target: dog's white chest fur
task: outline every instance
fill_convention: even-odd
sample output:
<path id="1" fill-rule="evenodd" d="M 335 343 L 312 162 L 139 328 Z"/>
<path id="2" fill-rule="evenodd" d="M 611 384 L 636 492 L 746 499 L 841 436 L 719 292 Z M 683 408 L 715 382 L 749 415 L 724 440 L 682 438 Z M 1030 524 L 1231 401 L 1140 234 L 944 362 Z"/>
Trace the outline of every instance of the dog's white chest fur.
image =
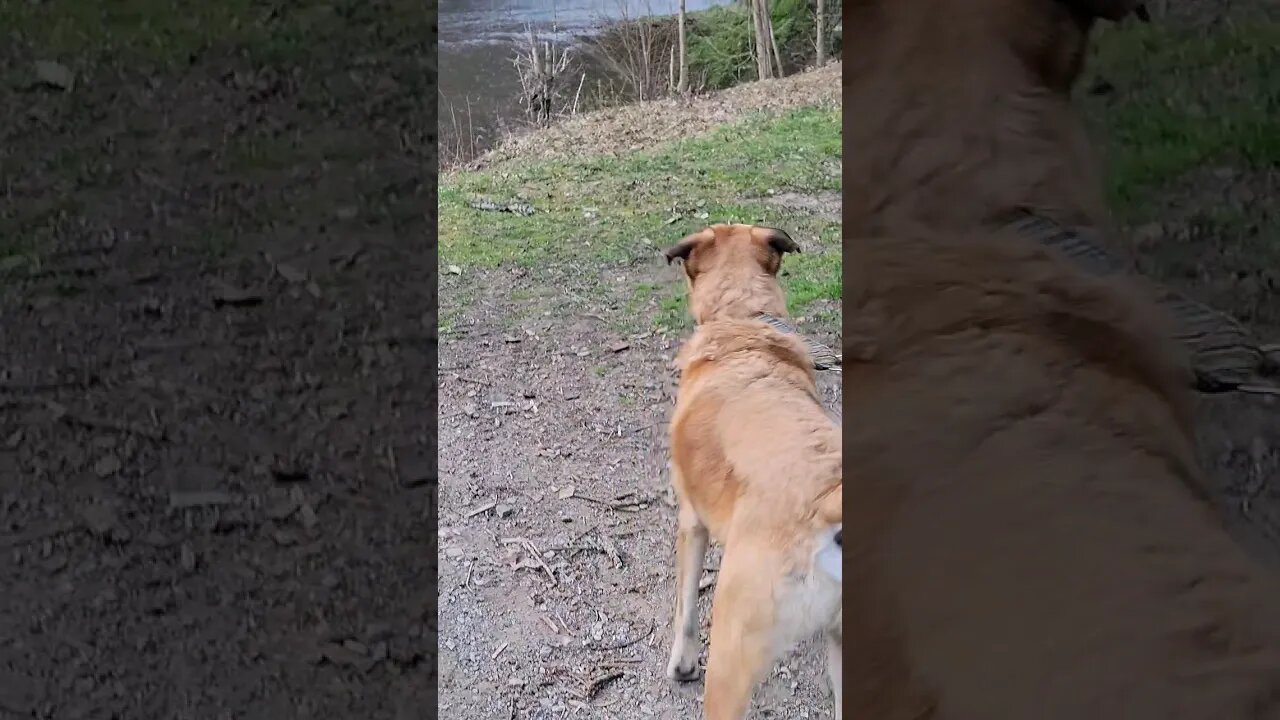
<path id="1" fill-rule="evenodd" d="M 820 539 L 814 562 L 816 569 L 832 578 L 837 582 L 842 582 L 842 547 L 836 543 L 834 531 Z"/>

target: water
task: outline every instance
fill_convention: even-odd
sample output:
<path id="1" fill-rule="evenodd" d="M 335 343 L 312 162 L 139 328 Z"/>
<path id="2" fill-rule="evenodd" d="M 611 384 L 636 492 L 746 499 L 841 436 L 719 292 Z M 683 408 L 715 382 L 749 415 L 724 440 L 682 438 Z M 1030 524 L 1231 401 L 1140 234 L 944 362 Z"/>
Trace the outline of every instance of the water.
<path id="1" fill-rule="evenodd" d="M 567 41 L 589 34 L 608 21 L 631 17 L 674 15 L 678 8 L 677 0 L 442 0 L 439 11 L 440 124 L 443 159 L 450 157 L 448 147 L 462 135 L 464 144 L 470 145 L 472 137 L 479 148 L 491 145 L 503 124 L 517 123 L 523 116 L 519 102 L 520 84 L 512 62 L 517 46 L 525 43 L 525 27 L 531 24 L 540 38 Z M 723 4 L 727 0 L 687 0 L 686 10 L 692 12 Z"/>

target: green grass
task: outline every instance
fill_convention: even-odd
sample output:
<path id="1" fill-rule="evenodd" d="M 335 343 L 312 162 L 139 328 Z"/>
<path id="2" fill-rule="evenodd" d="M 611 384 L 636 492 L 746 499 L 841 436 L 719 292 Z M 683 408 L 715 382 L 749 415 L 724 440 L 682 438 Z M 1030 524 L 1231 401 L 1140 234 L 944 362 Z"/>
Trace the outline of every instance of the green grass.
<path id="1" fill-rule="evenodd" d="M 569 266 L 590 262 L 602 267 L 649 263 L 660 267 L 659 250 L 713 222 L 740 222 L 778 225 L 800 240 L 808 252 L 785 260 L 783 278 L 793 310 L 798 313 L 815 300 L 840 298 L 839 223 L 774 207 L 760 200 L 771 191 L 815 192 L 839 190 L 838 160 L 841 149 L 839 110 L 803 109 L 778 117 L 758 116 L 703 137 L 686 140 L 661 149 L 621 158 L 595 158 L 573 161 L 509 162 L 477 172 L 457 172 L 441 177 L 439 216 L 440 265 L 472 268 Z M 682 325 L 683 289 L 672 272 L 670 283 L 641 283 L 617 305 L 619 330 L 636 330 L 638 314 L 657 315 L 652 320 L 672 328 Z M 517 199 L 532 204 L 539 212 L 529 217 L 471 209 L 466 203 L 478 197 L 506 203 Z"/>
<path id="2" fill-rule="evenodd" d="M 1108 190 L 1111 202 L 1124 213 L 1138 213 L 1171 184 L 1200 167 L 1224 165 L 1246 170 L 1280 165 L 1280 23 L 1261 20 L 1225 26 L 1211 33 L 1161 24 L 1127 24 L 1099 33 L 1090 67 L 1117 87 L 1109 98 L 1088 100 L 1086 104 L 1107 141 Z"/>

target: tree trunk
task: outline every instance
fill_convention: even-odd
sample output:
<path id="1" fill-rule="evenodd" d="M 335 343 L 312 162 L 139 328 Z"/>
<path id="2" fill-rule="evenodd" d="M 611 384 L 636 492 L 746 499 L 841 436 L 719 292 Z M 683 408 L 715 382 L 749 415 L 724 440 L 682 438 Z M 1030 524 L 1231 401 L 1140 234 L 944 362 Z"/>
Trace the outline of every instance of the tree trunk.
<path id="1" fill-rule="evenodd" d="M 768 13 L 767 0 L 752 0 L 752 6 L 753 26 L 755 38 L 755 50 L 758 79 L 763 80 L 773 77 L 772 51 L 770 45 L 771 33 L 771 23 Z"/>
<path id="2" fill-rule="evenodd" d="M 825 18 L 825 0 L 816 0 L 816 15 L 815 19 L 816 33 L 816 65 L 820 67 L 825 64 L 826 59 Z"/>
<path id="3" fill-rule="evenodd" d="M 688 92 L 688 71 L 686 17 L 686 0 L 679 0 L 678 13 L 678 73 L 677 92 L 682 95 Z"/>
<path id="4" fill-rule="evenodd" d="M 762 0 L 765 10 L 764 18 L 768 29 L 769 43 L 770 54 L 772 54 L 776 69 L 776 77 L 781 78 L 784 74 L 781 58 L 773 28 L 771 11 L 769 7 L 769 0 Z"/>

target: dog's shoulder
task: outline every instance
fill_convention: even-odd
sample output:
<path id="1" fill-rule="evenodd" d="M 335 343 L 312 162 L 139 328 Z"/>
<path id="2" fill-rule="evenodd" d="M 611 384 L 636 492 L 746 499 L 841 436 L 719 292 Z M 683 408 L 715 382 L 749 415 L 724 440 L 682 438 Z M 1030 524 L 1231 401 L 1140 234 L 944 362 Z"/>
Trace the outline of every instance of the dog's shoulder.
<path id="1" fill-rule="evenodd" d="M 793 334 L 783 332 L 760 320 L 748 319 L 723 319 L 701 324 L 684 344 L 676 357 L 675 366 L 683 373 L 687 373 L 705 364 L 723 361 L 728 358 L 748 355 L 767 356 L 784 364 L 813 371 L 813 359 L 802 338 Z"/>
<path id="2" fill-rule="evenodd" d="M 913 354 L 936 339 L 974 330 L 1018 336 L 1080 362 L 1126 378 L 1164 398 L 1184 413 L 1192 365 L 1184 347 L 1177 342 L 1173 320 L 1145 287 L 1128 277 L 1105 277 L 1084 271 L 1046 248 L 1010 232 L 960 237 L 917 236 L 864 242 L 850 259 L 851 280 L 848 293 L 852 308 L 845 332 L 845 354 L 849 362 L 886 362 Z"/>

